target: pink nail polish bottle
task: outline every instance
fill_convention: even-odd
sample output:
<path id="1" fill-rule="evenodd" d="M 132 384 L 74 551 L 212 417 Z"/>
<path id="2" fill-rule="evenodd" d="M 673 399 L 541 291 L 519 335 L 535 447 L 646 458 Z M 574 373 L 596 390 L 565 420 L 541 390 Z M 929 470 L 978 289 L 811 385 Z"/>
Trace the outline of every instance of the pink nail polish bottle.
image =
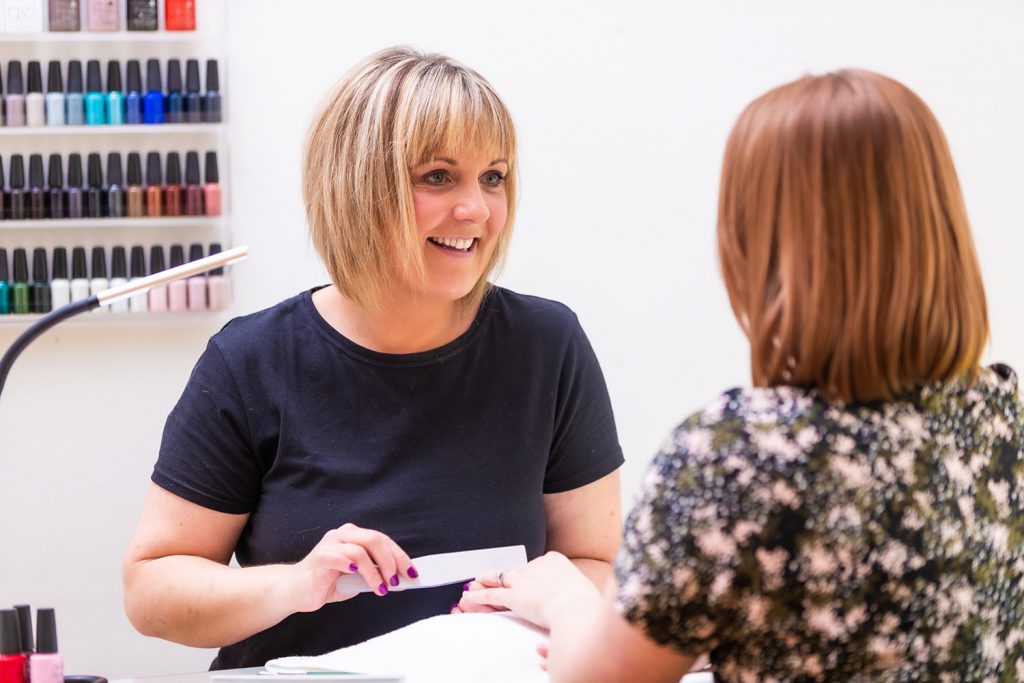
<path id="1" fill-rule="evenodd" d="M 224 267 L 214 269 L 210 272 L 207 278 L 208 298 L 209 310 L 223 310 L 229 306 L 232 298 L 231 281 L 224 273 Z M 209 250 L 210 256 L 221 252 L 221 245 L 218 243 L 212 243 Z"/>
<path id="2" fill-rule="evenodd" d="M 39 608 L 37 612 L 37 627 L 36 650 L 29 661 L 29 677 L 32 683 L 63 683 L 63 663 L 61 655 L 58 653 L 55 614 L 53 608 Z"/>
<path id="3" fill-rule="evenodd" d="M 151 312 L 166 312 L 168 309 L 168 294 L 166 286 L 161 286 L 151 289 L 148 293 L 148 307 Z M 150 273 L 151 275 L 165 270 L 164 250 L 162 246 L 156 245 L 151 247 L 150 256 Z"/>
<path id="4" fill-rule="evenodd" d="M 200 274 L 188 278 L 186 282 L 187 284 L 187 289 L 188 311 L 200 311 L 207 310 L 207 278 L 205 274 Z M 203 248 L 201 244 L 193 244 L 190 246 L 189 261 L 192 262 L 203 258 Z"/>
<path id="5" fill-rule="evenodd" d="M 186 280 L 177 280 L 167 284 L 168 304 L 168 310 L 172 312 L 183 312 L 188 310 L 188 296 L 187 292 L 188 286 Z M 184 264 L 184 249 L 181 244 L 171 245 L 170 258 L 170 265 L 172 268 Z"/>

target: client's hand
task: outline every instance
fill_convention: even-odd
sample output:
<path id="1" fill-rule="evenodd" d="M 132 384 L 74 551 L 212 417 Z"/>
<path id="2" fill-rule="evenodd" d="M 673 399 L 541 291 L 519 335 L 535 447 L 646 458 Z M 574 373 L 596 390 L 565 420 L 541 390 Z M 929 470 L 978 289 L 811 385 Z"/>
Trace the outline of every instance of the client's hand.
<path id="1" fill-rule="evenodd" d="M 388 536 L 378 531 L 362 528 L 350 523 L 327 532 L 305 558 L 293 566 L 294 583 L 291 594 L 295 597 L 296 611 L 305 612 L 315 611 L 327 603 L 350 599 L 358 593 L 339 594 L 336 590 L 335 581 L 343 574 L 359 573 L 377 595 L 382 596 L 399 583 L 399 573 L 411 578 L 417 578 L 418 574 L 407 554 Z"/>
<path id="2" fill-rule="evenodd" d="M 563 555 L 557 552 L 549 552 L 524 566 L 498 574 L 483 575 L 470 583 L 458 606 L 463 611 L 467 612 L 491 609 L 507 609 L 544 628 L 550 628 L 551 617 L 577 600 L 600 600 L 600 595 L 595 586 Z"/>

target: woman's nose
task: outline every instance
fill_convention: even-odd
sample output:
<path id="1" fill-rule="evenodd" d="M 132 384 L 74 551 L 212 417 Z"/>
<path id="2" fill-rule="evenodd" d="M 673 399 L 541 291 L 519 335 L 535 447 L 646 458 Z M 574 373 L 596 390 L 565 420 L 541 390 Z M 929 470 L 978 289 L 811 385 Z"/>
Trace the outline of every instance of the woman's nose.
<path id="1" fill-rule="evenodd" d="M 490 212 L 483 194 L 483 190 L 476 182 L 459 192 L 456 205 L 454 209 L 454 216 L 458 221 L 478 224 L 483 223 L 489 218 Z"/>

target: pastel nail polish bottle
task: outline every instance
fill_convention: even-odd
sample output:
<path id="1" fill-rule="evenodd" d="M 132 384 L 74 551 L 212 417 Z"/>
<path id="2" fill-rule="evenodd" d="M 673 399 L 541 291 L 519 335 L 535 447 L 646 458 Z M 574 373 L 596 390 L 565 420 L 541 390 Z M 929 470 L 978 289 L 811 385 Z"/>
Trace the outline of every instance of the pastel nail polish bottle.
<path id="1" fill-rule="evenodd" d="M 130 260 L 130 281 L 133 282 L 146 276 L 145 263 L 145 255 L 143 247 L 139 245 L 136 245 L 131 247 Z M 132 297 L 128 300 L 129 308 L 132 313 L 143 313 L 148 311 L 148 297 L 146 291 Z"/>
<path id="2" fill-rule="evenodd" d="M 166 285 L 152 288 L 148 293 L 148 300 L 149 310 L 153 312 L 166 312 L 168 309 L 168 294 Z M 149 274 L 151 275 L 165 270 L 164 250 L 162 246 L 156 245 L 151 247 L 150 254 L 150 267 Z"/>
<path id="3" fill-rule="evenodd" d="M 24 248 L 16 248 L 13 253 L 13 265 L 14 273 L 11 298 L 12 306 L 12 312 L 16 314 L 26 314 L 31 312 L 28 274 L 27 253 Z"/>
<path id="4" fill-rule="evenodd" d="M 125 247 L 121 246 L 115 246 L 112 250 L 111 277 L 109 281 L 109 287 L 116 287 L 127 284 L 127 268 Z M 129 300 L 121 300 L 111 304 L 109 307 L 112 313 L 125 313 L 129 312 Z"/>
<path id="5" fill-rule="evenodd" d="M 107 216 L 113 218 L 120 218 L 125 216 L 125 193 L 123 183 L 121 156 L 119 152 L 112 152 L 108 154 L 107 171 L 107 181 L 106 198 Z"/>
<path id="6" fill-rule="evenodd" d="M 86 81 L 85 110 L 85 120 L 87 125 L 106 125 L 105 104 L 105 99 L 102 89 L 100 62 L 96 60 L 88 60 L 87 65 Z"/>
<path id="7" fill-rule="evenodd" d="M 226 308 L 230 305 L 232 296 L 230 279 L 225 276 L 223 267 L 219 267 L 211 270 L 207 278 L 208 298 L 208 305 L 210 310 L 222 310 Z M 209 255 L 214 255 L 222 252 L 221 245 L 218 243 L 211 243 L 209 251 Z"/>
<path id="8" fill-rule="evenodd" d="M 85 218 L 99 218 L 104 215 L 103 202 L 104 201 L 102 168 L 100 154 L 91 152 L 88 156 L 88 187 L 85 194 Z"/>
<path id="9" fill-rule="evenodd" d="M 7 82 L 7 95 L 3 96 L 6 110 L 6 126 L 11 127 L 20 127 L 26 125 L 25 99 L 21 62 L 17 60 L 13 60 L 8 63 Z"/>
<path id="10" fill-rule="evenodd" d="M 142 185 L 141 161 L 138 152 L 129 152 L 127 162 L 127 182 L 125 186 L 126 208 L 126 216 L 131 217 L 143 217 L 145 209 L 144 204 L 145 190 Z"/>
<path id="11" fill-rule="evenodd" d="M 123 125 L 125 121 L 125 99 L 122 88 L 120 63 L 116 60 L 108 61 L 107 75 L 107 85 L 106 104 L 107 120 L 110 125 Z"/>
<path id="12" fill-rule="evenodd" d="M 58 651 L 54 609 L 50 608 L 40 608 L 37 612 L 37 628 L 36 651 L 30 660 L 29 677 L 32 683 L 63 683 L 63 665 L 62 658 Z"/>
<path id="13" fill-rule="evenodd" d="M 140 65 L 139 61 L 134 59 L 127 62 L 127 89 L 125 93 L 125 123 L 133 125 L 143 123 L 143 100 Z"/>
<path id="14" fill-rule="evenodd" d="M 219 83 L 219 73 L 217 60 L 213 59 L 208 59 L 206 66 L 206 92 L 204 96 L 204 106 L 203 108 L 204 118 L 205 122 L 218 123 L 222 121 L 222 104 Z"/>
<path id="15" fill-rule="evenodd" d="M 178 152 L 169 152 L 167 156 L 166 175 L 165 202 L 165 215 L 170 216 L 178 216 L 182 215 L 183 203 L 183 189 L 181 183 L 181 177 L 180 158 Z"/>
<path id="16" fill-rule="evenodd" d="M 150 58 L 147 62 L 147 91 L 144 97 L 144 124 L 161 124 L 165 123 L 164 110 L 164 100 L 159 60 Z"/>
<path id="17" fill-rule="evenodd" d="M 50 282 L 50 289 L 52 305 L 53 309 L 57 309 L 71 302 L 70 285 L 70 281 L 68 278 L 67 253 L 65 247 L 55 247 L 53 255 L 53 266 L 52 279 Z"/>
<path id="18" fill-rule="evenodd" d="M 186 63 L 186 90 L 184 98 L 184 121 L 187 123 L 198 123 L 202 121 L 202 97 L 200 90 L 199 61 L 195 59 L 188 59 Z"/>
<path id="19" fill-rule="evenodd" d="M 89 295 L 93 296 L 110 287 L 107 277 L 107 269 L 105 251 L 103 247 L 97 246 L 92 249 L 91 277 L 89 281 Z M 93 313 L 107 313 L 110 306 L 101 306 L 93 309 Z"/>
<path id="20" fill-rule="evenodd" d="M 190 216 L 199 216 L 203 215 L 203 203 L 202 190 L 200 186 L 199 162 L 198 153 L 195 151 L 190 151 L 186 153 L 186 170 L 184 194 L 185 196 L 185 215 Z"/>
<path id="21" fill-rule="evenodd" d="M 168 310 L 172 312 L 183 312 L 187 310 L 188 306 L 188 301 L 187 284 L 185 280 L 177 280 L 167 284 L 168 306 Z M 170 267 L 173 268 L 184 264 L 184 250 L 183 246 L 179 244 L 171 245 L 170 254 Z"/>
<path id="22" fill-rule="evenodd" d="M 38 247 L 33 250 L 33 279 L 30 289 L 30 307 L 32 313 L 49 313 L 52 309 L 52 304 L 46 253 L 45 248 Z"/>
<path id="23" fill-rule="evenodd" d="M 181 67 L 180 60 L 176 59 L 169 59 L 168 64 L 167 80 L 168 88 L 166 100 L 166 123 L 182 123 L 184 120 L 184 102 L 182 92 L 182 86 Z"/>
<path id="24" fill-rule="evenodd" d="M 78 0 L 49 0 L 48 7 L 48 30 L 51 32 L 77 32 L 81 30 L 80 8 Z"/>
<path id="25" fill-rule="evenodd" d="M 219 184 L 219 176 L 216 151 L 207 151 L 205 158 L 205 183 L 203 187 L 205 210 L 206 215 L 213 216 L 217 216 L 221 214 L 221 190 Z"/>
<path id="26" fill-rule="evenodd" d="M 107 32 L 119 30 L 119 0 L 87 0 L 86 11 L 86 20 L 87 30 L 91 32 Z"/>
<path id="27" fill-rule="evenodd" d="M 66 201 L 68 218 L 82 218 L 84 215 L 84 196 L 81 157 L 79 153 L 70 153 L 69 158 L 67 199 Z"/>
<path id="28" fill-rule="evenodd" d="M 69 63 L 68 78 L 68 87 L 66 97 L 66 125 L 85 125 L 84 99 L 81 61 L 72 59 Z"/>
<path id="29" fill-rule="evenodd" d="M 0 315 L 6 315 L 11 313 L 11 293 L 10 275 L 8 267 L 8 260 L 7 249 L 0 247 Z"/>
<path id="30" fill-rule="evenodd" d="M 193 0 L 165 0 L 165 29 L 169 31 L 193 31 L 196 29 L 195 6 Z"/>
<path id="31" fill-rule="evenodd" d="M 72 256 L 72 278 L 70 282 L 71 298 L 74 302 L 86 298 L 90 295 L 90 290 L 87 269 L 86 252 L 84 247 L 73 247 Z"/>
<path id="32" fill-rule="evenodd" d="M 0 681 L 7 683 L 25 683 L 26 659 L 21 650 L 17 613 L 12 609 L 0 610 Z"/>
<path id="33" fill-rule="evenodd" d="M 47 93 L 45 97 L 46 124 L 50 126 L 65 126 L 65 101 L 62 72 L 59 61 L 51 60 L 48 65 Z"/>
<path id="34" fill-rule="evenodd" d="M 29 160 L 28 219 L 39 220 L 46 218 L 46 195 L 43 171 L 43 160 L 41 154 L 31 154 Z"/>
<path id="35" fill-rule="evenodd" d="M 208 306 L 207 297 L 207 279 L 205 274 L 198 274 L 187 279 L 187 290 L 188 310 L 193 311 L 207 310 Z M 192 244 L 190 248 L 189 261 L 192 262 L 203 258 L 203 248 L 201 244 Z"/>
<path id="36" fill-rule="evenodd" d="M 146 210 L 146 215 L 150 217 L 161 217 L 163 210 L 163 192 L 161 174 L 160 157 L 158 152 L 148 152 L 147 158 L 145 200 Z"/>
<path id="37" fill-rule="evenodd" d="M 127 0 L 127 31 L 156 31 L 158 27 L 157 6 L 156 0 Z"/>
<path id="38" fill-rule="evenodd" d="M 47 180 L 47 216 L 52 219 L 62 219 L 66 217 L 65 208 L 65 191 L 63 183 L 63 169 L 60 154 L 51 154 L 49 158 Z"/>
<path id="39" fill-rule="evenodd" d="M 28 86 L 25 98 L 26 120 L 26 125 L 30 127 L 41 127 L 45 125 L 45 99 L 43 93 L 41 66 L 39 61 L 33 60 L 28 62 Z"/>
<path id="40" fill-rule="evenodd" d="M 23 156 L 20 154 L 15 154 L 11 156 L 11 162 L 8 198 L 8 218 L 14 220 L 21 220 L 26 218 L 26 209 L 24 167 Z"/>

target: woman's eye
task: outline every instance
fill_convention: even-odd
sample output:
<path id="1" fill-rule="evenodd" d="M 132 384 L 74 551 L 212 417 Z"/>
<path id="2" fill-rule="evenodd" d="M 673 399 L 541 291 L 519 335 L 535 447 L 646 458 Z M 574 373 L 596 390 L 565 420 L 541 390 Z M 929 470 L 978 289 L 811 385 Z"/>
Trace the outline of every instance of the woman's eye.
<path id="1" fill-rule="evenodd" d="M 494 171 L 485 174 L 482 178 L 482 182 L 486 185 L 494 187 L 500 186 L 503 182 L 505 178 L 501 173 Z"/>
<path id="2" fill-rule="evenodd" d="M 422 177 L 422 181 L 428 184 L 439 185 L 444 183 L 448 175 L 444 171 L 438 170 L 436 171 L 432 171 L 426 174 Z"/>

